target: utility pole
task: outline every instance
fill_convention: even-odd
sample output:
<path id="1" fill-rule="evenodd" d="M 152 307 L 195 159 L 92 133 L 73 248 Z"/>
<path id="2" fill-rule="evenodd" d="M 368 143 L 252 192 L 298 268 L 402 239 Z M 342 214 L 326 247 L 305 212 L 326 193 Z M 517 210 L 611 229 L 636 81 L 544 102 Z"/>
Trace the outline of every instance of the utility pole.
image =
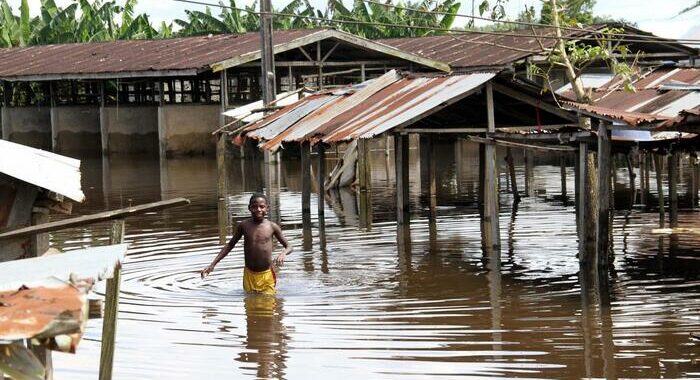
<path id="1" fill-rule="evenodd" d="M 272 9 L 271 0 L 261 0 L 260 4 L 261 36 L 261 44 L 262 92 L 263 108 L 275 100 L 276 96 L 275 70 L 274 65 L 273 40 L 273 34 Z M 265 163 L 274 163 L 277 161 L 276 156 L 265 150 Z"/>

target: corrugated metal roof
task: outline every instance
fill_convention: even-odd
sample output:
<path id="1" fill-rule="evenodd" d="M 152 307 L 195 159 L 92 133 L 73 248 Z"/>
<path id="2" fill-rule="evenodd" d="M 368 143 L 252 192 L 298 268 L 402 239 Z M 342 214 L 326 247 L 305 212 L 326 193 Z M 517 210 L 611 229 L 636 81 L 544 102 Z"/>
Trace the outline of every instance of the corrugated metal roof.
<path id="1" fill-rule="evenodd" d="M 42 188 L 50 190 L 79 202 L 83 201 L 85 197 L 81 189 L 80 161 L 75 159 L 0 139 L 0 172 Z"/>
<path id="2" fill-rule="evenodd" d="M 694 109 L 700 105 L 700 91 L 692 90 L 693 86 L 700 85 L 700 69 L 663 66 L 647 72 L 634 82 L 635 92 L 625 91 L 619 78 L 614 78 L 606 84 L 592 91 L 592 97 L 595 105 L 572 104 L 573 107 L 586 111 L 591 114 L 622 121 L 632 126 L 640 126 L 644 124 L 658 124 L 674 117 L 685 110 Z M 664 122 L 667 129 L 674 123 Z M 566 95 L 571 96 L 570 92 Z"/>
<path id="3" fill-rule="evenodd" d="M 247 136 L 262 140 L 260 147 L 269 150 L 275 150 L 284 142 L 301 141 L 305 140 L 331 142 L 345 141 L 357 138 L 369 138 L 396 128 L 401 127 L 433 113 L 469 95 L 495 76 L 495 73 L 478 73 L 455 75 L 430 76 L 426 75 L 416 76 L 399 75 L 393 70 L 365 84 L 338 91 L 331 91 L 317 94 L 285 108 L 246 128 Z"/>
<path id="4" fill-rule="evenodd" d="M 577 109 L 589 114 L 596 115 L 608 119 L 617 120 L 622 121 L 629 125 L 634 126 L 668 120 L 668 117 L 660 115 L 654 115 L 645 113 L 641 113 L 621 111 L 617 109 L 608 108 L 597 105 L 584 104 L 573 102 L 564 102 L 562 103 L 574 109 Z"/>
<path id="5" fill-rule="evenodd" d="M 0 49 L 0 79 L 13 80 L 37 80 L 103 78 L 191 75 L 211 69 L 215 71 L 260 59 L 260 32 L 250 32 L 236 35 L 230 34 L 151 40 L 124 40 L 107 42 L 42 45 L 19 48 Z M 273 35 L 273 47 L 275 54 L 326 39 L 334 39 L 362 49 L 370 50 L 439 70 L 449 71 L 449 65 L 417 55 L 407 53 L 390 46 L 332 29 L 297 29 L 276 31 Z"/>
<path id="6" fill-rule="evenodd" d="M 212 64 L 237 56 L 260 50 L 260 34 L 255 32 L 236 35 L 218 35 L 176 38 L 156 40 L 124 40 L 107 42 L 43 45 L 18 48 L 0 49 L 0 78 L 9 78 L 25 76 L 34 76 L 100 74 L 133 73 L 179 71 L 197 71 L 208 70 Z M 274 44 L 281 44 L 322 31 L 317 29 L 301 29 L 274 32 Z"/>
<path id="7" fill-rule="evenodd" d="M 461 33 L 436 36 L 384 39 L 379 41 L 405 51 L 443 62 L 447 63 L 455 69 L 466 68 L 502 67 L 521 60 L 527 57 L 543 53 L 542 47 L 549 48 L 554 44 L 554 39 L 547 38 L 543 39 L 535 37 L 532 29 L 522 29 L 502 33 L 486 34 L 465 31 Z M 626 25 L 609 24 L 613 27 L 623 27 L 626 33 L 632 33 L 640 35 L 636 40 L 643 40 L 645 36 L 654 37 L 657 43 L 634 42 L 636 50 L 646 51 L 650 49 L 663 51 L 675 54 L 682 52 L 689 55 L 698 55 L 697 49 L 683 45 L 669 39 L 659 41 L 658 37 L 650 33 Z M 583 38 L 591 36 L 609 25 L 601 24 L 587 27 L 591 31 L 564 30 L 563 35 Z M 553 28 L 540 27 L 533 30 L 539 36 L 553 36 L 555 32 Z"/>

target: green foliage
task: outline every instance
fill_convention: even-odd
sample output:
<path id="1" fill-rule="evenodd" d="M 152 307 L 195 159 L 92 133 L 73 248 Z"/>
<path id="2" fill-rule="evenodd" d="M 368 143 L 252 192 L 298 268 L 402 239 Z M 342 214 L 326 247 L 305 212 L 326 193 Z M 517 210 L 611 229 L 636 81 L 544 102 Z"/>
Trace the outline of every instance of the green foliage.
<path id="1" fill-rule="evenodd" d="M 597 0 L 559 0 L 559 6 L 561 9 L 559 15 L 561 26 L 590 25 L 595 21 L 593 14 L 593 9 Z M 541 16 L 540 23 L 547 24 L 552 24 L 552 14 L 551 3 L 548 1 L 543 1 L 542 7 L 540 13 Z"/>

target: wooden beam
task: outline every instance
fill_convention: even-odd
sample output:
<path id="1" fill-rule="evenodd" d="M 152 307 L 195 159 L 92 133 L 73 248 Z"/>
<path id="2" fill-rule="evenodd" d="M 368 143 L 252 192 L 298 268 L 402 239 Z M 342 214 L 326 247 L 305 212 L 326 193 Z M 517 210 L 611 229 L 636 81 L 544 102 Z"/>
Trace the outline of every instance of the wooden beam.
<path id="1" fill-rule="evenodd" d="M 588 145 L 584 142 L 580 142 L 578 156 L 577 195 L 578 201 L 576 206 L 578 227 L 579 253 L 579 262 L 584 263 L 588 262 L 586 242 L 587 236 L 586 228 L 587 224 L 586 219 L 587 214 L 586 210 L 588 206 L 588 193 L 586 184 L 587 182 L 587 167 Z"/>
<path id="2" fill-rule="evenodd" d="M 114 270 L 113 277 L 107 280 L 105 295 L 105 308 L 102 333 L 101 352 L 99 375 L 99 380 L 108 380 L 112 379 L 113 365 L 116 340 L 116 334 L 121 276 L 121 266 L 117 265 Z M 110 234 L 110 244 L 121 244 L 124 242 L 125 226 L 125 219 L 120 219 L 113 222 Z"/>
<path id="3" fill-rule="evenodd" d="M 305 50 L 303 46 L 300 46 L 299 49 L 303 55 L 307 58 L 309 62 L 294 62 L 294 63 L 312 63 L 314 67 L 316 64 L 315 60 L 311 57 L 309 53 Z M 288 66 L 292 66 L 293 64 L 293 62 L 282 62 Z"/>
<path id="4" fill-rule="evenodd" d="M 71 228 L 111 220 L 119 219 L 151 212 L 162 210 L 168 208 L 189 204 L 190 200 L 183 198 L 175 198 L 173 199 L 150 203 L 88 215 L 46 223 L 38 225 L 7 231 L 0 234 L 0 240 L 12 239 Z"/>
<path id="5" fill-rule="evenodd" d="M 325 203 L 325 185 L 326 167 L 325 146 L 322 142 L 317 145 L 317 153 L 318 163 L 317 167 L 318 175 L 317 173 L 318 189 L 318 210 L 319 220 L 324 217 Z"/>
<path id="6" fill-rule="evenodd" d="M 406 66 L 406 62 L 395 60 L 363 60 L 361 61 L 329 61 L 323 62 L 323 65 L 329 67 L 357 67 L 358 65 L 375 66 L 379 66 L 386 65 L 394 67 L 397 66 Z M 275 65 L 278 67 L 315 67 L 319 64 L 312 57 L 310 61 L 275 61 Z M 254 62 L 252 63 L 248 63 L 237 66 L 239 68 L 256 68 L 260 67 L 260 63 Z M 384 67 L 367 67 L 366 70 L 384 70 Z"/>
<path id="7" fill-rule="evenodd" d="M 655 153 L 654 159 L 656 179 L 658 200 L 659 214 L 659 227 L 664 229 L 665 225 L 665 214 L 664 195 L 662 178 L 663 172 L 663 156 Z"/>
<path id="8" fill-rule="evenodd" d="M 183 70 L 169 70 L 147 71 L 131 71 L 121 72 L 99 73 L 71 74 L 54 74 L 38 75 L 16 76 L 1 76 L 0 80 L 15 82 L 30 82 L 53 81 L 74 80 L 97 79 L 111 79 L 134 78 L 148 78 L 171 77 L 188 77 L 195 76 L 200 72 L 195 69 L 185 69 Z"/>
<path id="9" fill-rule="evenodd" d="M 417 133 L 424 134 L 443 134 L 456 133 L 460 134 L 471 133 L 484 133 L 488 130 L 485 128 L 405 128 L 403 129 L 399 129 L 399 132 L 403 134 Z"/>
<path id="10" fill-rule="evenodd" d="M 493 89 L 502 94 L 521 101 L 523 102 L 542 109 L 549 113 L 553 114 L 564 119 L 572 121 L 577 121 L 576 115 L 560 108 L 541 101 L 536 98 L 505 86 L 497 83 L 493 83 Z"/>
<path id="11" fill-rule="evenodd" d="M 668 156 L 668 179 L 669 201 L 669 217 L 670 227 L 673 228 L 678 227 L 678 194 L 677 187 L 680 176 L 679 175 L 679 153 L 675 152 Z"/>
<path id="12" fill-rule="evenodd" d="M 548 151 L 555 151 L 564 152 L 577 151 L 577 149 L 572 147 L 564 146 L 545 146 L 512 142 L 499 139 L 486 138 L 474 136 L 468 136 L 467 138 L 475 142 L 487 144 L 492 144 L 494 143 L 498 145 L 514 147 L 528 149 Z"/>
<path id="13" fill-rule="evenodd" d="M 329 29 L 325 29 L 293 40 L 287 43 L 275 45 L 273 51 L 275 55 L 287 51 L 292 50 L 327 39 L 334 39 L 359 48 L 382 53 L 386 55 L 418 64 L 445 72 L 451 72 L 450 66 L 444 63 L 408 53 L 390 46 L 372 41 L 347 33 Z M 212 64 L 210 66 L 214 72 L 260 59 L 260 51 L 248 53 Z"/>
<path id="14" fill-rule="evenodd" d="M 518 190 L 517 183 L 517 179 L 515 171 L 514 162 L 511 151 L 511 147 L 507 147 L 505 160 L 508 167 L 511 189 L 513 196 L 515 204 L 520 201 L 520 196 Z"/>
<path id="15" fill-rule="evenodd" d="M 339 42 L 336 42 L 334 46 L 326 53 L 320 61 L 322 63 L 326 61 L 334 51 L 340 44 Z"/>

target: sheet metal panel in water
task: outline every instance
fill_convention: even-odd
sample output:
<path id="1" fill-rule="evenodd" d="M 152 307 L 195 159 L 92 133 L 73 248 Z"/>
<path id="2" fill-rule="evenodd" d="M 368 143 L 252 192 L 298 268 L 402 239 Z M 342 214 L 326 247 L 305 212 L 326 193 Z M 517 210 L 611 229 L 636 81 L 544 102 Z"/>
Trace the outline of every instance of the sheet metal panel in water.
<path id="1" fill-rule="evenodd" d="M 81 189 L 80 161 L 75 159 L 4 140 L 0 140 L 0 172 L 28 183 L 57 193 L 79 202 L 83 201 L 85 197 Z"/>
<path id="2" fill-rule="evenodd" d="M 115 267 L 124 260 L 127 249 L 127 244 L 114 245 L 94 247 L 33 258 L 4 262 L 0 263 L 0 291 L 16 290 L 24 286 L 28 287 L 45 286 L 48 279 L 54 278 L 64 282 L 69 282 L 72 274 L 80 279 L 91 278 L 97 281 L 107 278 L 111 278 Z"/>

